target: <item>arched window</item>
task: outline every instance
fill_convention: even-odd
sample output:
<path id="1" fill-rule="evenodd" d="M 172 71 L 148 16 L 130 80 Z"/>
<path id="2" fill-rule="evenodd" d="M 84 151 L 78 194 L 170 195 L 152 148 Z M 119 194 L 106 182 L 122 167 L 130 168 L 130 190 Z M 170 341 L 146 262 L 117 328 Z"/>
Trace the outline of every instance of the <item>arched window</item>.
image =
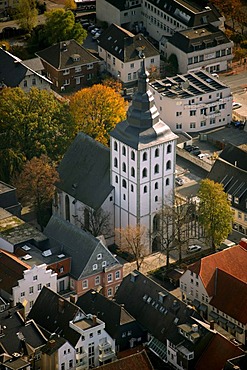
<path id="1" fill-rule="evenodd" d="M 70 206 L 69 197 L 67 194 L 65 197 L 65 219 L 68 221 L 70 221 Z"/>
<path id="2" fill-rule="evenodd" d="M 131 192 L 134 192 L 134 187 L 131 183 Z"/>
<path id="3" fill-rule="evenodd" d="M 147 159 L 147 152 L 144 152 L 143 155 L 143 161 L 146 161 Z"/>
<path id="4" fill-rule="evenodd" d="M 155 151 L 155 157 L 159 157 L 159 148 L 156 148 Z"/>
<path id="5" fill-rule="evenodd" d="M 158 188 L 158 182 L 155 182 L 155 187 L 154 187 L 156 191 Z"/>
<path id="6" fill-rule="evenodd" d="M 118 168 L 116 167 L 118 167 L 118 162 L 117 158 L 114 158 L 114 167 Z"/>
<path id="7" fill-rule="evenodd" d="M 122 167 L 123 172 L 126 172 L 126 166 L 125 162 L 123 162 Z"/>
<path id="8" fill-rule="evenodd" d="M 114 141 L 114 150 L 117 151 L 118 151 L 118 145 L 116 141 Z"/>
<path id="9" fill-rule="evenodd" d="M 125 188 L 127 188 L 127 183 L 125 179 L 123 179 L 122 182 L 122 186 Z"/>
<path id="10" fill-rule="evenodd" d="M 135 170 L 132 166 L 131 168 L 131 176 L 134 177 L 135 177 Z"/>
<path id="11" fill-rule="evenodd" d="M 170 182 L 168 177 L 166 180 L 166 186 L 168 186 Z"/>
<path id="12" fill-rule="evenodd" d="M 169 161 L 171 160 L 167 161 L 166 166 L 166 170 L 172 169 L 171 168 L 171 161 Z"/>
<path id="13" fill-rule="evenodd" d="M 155 202 L 158 202 L 158 196 L 155 196 Z"/>
<path id="14" fill-rule="evenodd" d="M 167 147 L 167 153 L 171 153 L 171 152 L 172 147 L 170 143 Z"/>
<path id="15" fill-rule="evenodd" d="M 125 157 L 126 153 L 126 147 L 124 145 L 122 148 L 122 153 Z"/>
<path id="16" fill-rule="evenodd" d="M 144 186 L 144 193 L 147 193 L 147 186 Z"/>
<path id="17" fill-rule="evenodd" d="M 115 182 L 118 183 L 118 176 L 115 176 Z"/>
<path id="18" fill-rule="evenodd" d="M 154 168 L 154 173 L 157 174 L 159 173 L 159 166 L 157 163 Z"/>
<path id="19" fill-rule="evenodd" d="M 84 210 L 84 227 L 87 229 L 89 229 L 89 211 L 86 207 Z"/>
<path id="20" fill-rule="evenodd" d="M 147 170 L 145 167 L 142 172 L 142 176 L 143 178 L 147 177 Z"/>
<path id="21" fill-rule="evenodd" d="M 158 214 L 156 214 L 153 219 L 153 229 L 154 233 L 155 231 L 159 231 L 160 229 L 160 215 Z"/>
<path id="22" fill-rule="evenodd" d="M 131 152 L 131 159 L 134 160 L 135 160 L 135 154 L 133 150 Z"/>

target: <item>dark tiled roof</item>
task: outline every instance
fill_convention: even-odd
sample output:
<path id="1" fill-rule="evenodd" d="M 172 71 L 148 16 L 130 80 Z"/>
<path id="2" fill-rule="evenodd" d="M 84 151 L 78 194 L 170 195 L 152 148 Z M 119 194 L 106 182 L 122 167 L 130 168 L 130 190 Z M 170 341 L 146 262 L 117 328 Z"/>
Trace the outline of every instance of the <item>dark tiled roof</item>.
<path id="1" fill-rule="evenodd" d="M 97 62 L 100 60 L 94 56 L 88 51 L 78 43 L 74 39 L 66 41 L 60 42 L 49 47 L 43 50 L 36 53 L 40 58 L 48 63 L 58 70 L 65 69 L 86 64 Z"/>
<path id="2" fill-rule="evenodd" d="M 42 349 L 42 353 L 44 353 L 49 356 L 50 356 L 54 353 L 61 347 L 66 343 L 66 339 L 60 336 L 55 336 L 53 335 Z"/>
<path id="3" fill-rule="evenodd" d="M 89 233 L 56 216 L 53 215 L 50 220 L 44 231 L 45 235 L 50 239 L 51 248 L 60 246 L 61 250 L 61 253 L 64 252 L 72 258 L 71 265 L 71 274 L 76 280 L 86 276 L 92 275 L 92 270 L 93 264 L 97 263 L 98 266 L 98 269 L 94 270 L 95 274 L 102 272 L 103 268 L 102 265 L 97 262 L 97 254 L 102 253 L 102 260 L 107 261 L 107 267 L 118 265 L 119 263 L 107 248 L 96 238 Z"/>
<path id="4" fill-rule="evenodd" d="M 191 28 L 174 33 L 174 35 L 169 38 L 169 43 L 170 43 L 186 53 L 194 52 L 195 47 L 199 50 L 203 50 L 217 46 L 218 44 L 229 43 L 230 41 L 224 33 L 224 32 L 213 26 L 209 24 L 203 27 L 195 28 Z"/>
<path id="5" fill-rule="evenodd" d="M 126 1 L 127 0 L 107 0 L 108 4 L 109 3 L 121 11 L 124 10 L 126 10 L 126 5 L 125 7 Z"/>
<path id="6" fill-rule="evenodd" d="M 145 350 L 142 350 L 141 352 L 128 356 L 113 362 L 96 368 L 96 369 L 109 370 L 154 370 L 154 369 L 147 355 Z"/>
<path id="7" fill-rule="evenodd" d="M 244 150 L 230 143 L 229 142 L 220 154 L 219 157 L 229 163 L 230 163 L 236 167 L 241 169 L 247 171 L 247 151 Z"/>
<path id="8" fill-rule="evenodd" d="M 158 50 L 141 34 L 135 35 L 121 27 L 115 24 L 111 24 L 107 30 L 105 30 L 99 38 L 99 46 L 106 50 L 113 55 L 118 59 L 124 62 L 128 62 L 138 60 L 140 60 L 140 52 L 143 50 L 146 58 L 155 56 L 159 54 Z"/>
<path id="9" fill-rule="evenodd" d="M 61 180 L 57 187 L 78 200 L 96 210 L 100 207 L 112 190 L 113 188 L 110 184 L 110 154 L 109 149 L 83 133 L 79 133 L 66 152 L 58 168 L 59 175 Z"/>
<path id="10" fill-rule="evenodd" d="M 74 348 L 81 335 L 69 327 L 69 321 L 73 320 L 77 314 L 80 309 L 75 305 L 51 290 L 45 287 L 44 286 L 28 315 L 28 319 L 33 319 L 40 327 L 51 334 L 55 333 L 66 339 Z"/>

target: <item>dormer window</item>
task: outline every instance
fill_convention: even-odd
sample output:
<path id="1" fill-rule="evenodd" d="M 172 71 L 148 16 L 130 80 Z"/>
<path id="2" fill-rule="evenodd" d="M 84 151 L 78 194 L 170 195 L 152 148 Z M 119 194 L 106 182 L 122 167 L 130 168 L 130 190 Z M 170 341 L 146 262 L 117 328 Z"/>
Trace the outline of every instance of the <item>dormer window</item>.
<path id="1" fill-rule="evenodd" d="M 239 204 L 239 198 L 238 197 L 234 197 L 234 202 L 235 204 Z"/>
<path id="2" fill-rule="evenodd" d="M 78 54 L 73 54 L 71 57 L 71 59 L 74 61 L 72 62 L 80 61 L 80 55 Z"/>

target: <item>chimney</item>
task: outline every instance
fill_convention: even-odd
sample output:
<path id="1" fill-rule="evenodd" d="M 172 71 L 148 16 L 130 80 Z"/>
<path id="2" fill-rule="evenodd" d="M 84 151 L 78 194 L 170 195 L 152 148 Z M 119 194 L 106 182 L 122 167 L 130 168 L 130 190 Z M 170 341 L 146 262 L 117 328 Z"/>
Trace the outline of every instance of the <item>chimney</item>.
<path id="1" fill-rule="evenodd" d="M 56 342 L 54 339 L 50 339 L 52 340 L 49 340 L 48 344 L 49 342 L 49 348 L 53 348 L 55 346 Z"/>
<path id="2" fill-rule="evenodd" d="M 235 161 L 234 164 L 235 167 L 237 167 L 237 161 Z"/>
<path id="3" fill-rule="evenodd" d="M 92 316 L 93 324 L 94 326 L 97 325 L 97 316 L 95 315 Z"/>
<path id="4" fill-rule="evenodd" d="M 76 303 L 76 295 L 72 294 L 70 296 L 70 302 L 74 304 Z"/>
<path id="5" fill-rule="evenodd" d="M 198 332 L 198 325 L 196 324 L 192 324 L 192 331 L 194 332 Z"/>
<path id="6" fill-rule="evenodd" d="M 63 298 L 59 298 L 58 307 L 58 309 L 59 313 L 63 313 L 64 311 L 64 305 L 65 303 Z"/>
<path id="7" fill-rule="evenodd" d="M 210 323 L 210 329 L 213 330 L 215 329 L 214 326 L 215 323 L 214 320 L 211 320 Z"/>

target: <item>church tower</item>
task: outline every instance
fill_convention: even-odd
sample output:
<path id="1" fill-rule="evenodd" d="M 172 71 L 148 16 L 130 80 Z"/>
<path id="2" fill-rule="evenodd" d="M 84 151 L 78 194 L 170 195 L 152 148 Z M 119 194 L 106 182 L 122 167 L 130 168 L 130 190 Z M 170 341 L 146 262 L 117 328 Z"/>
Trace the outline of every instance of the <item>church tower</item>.
<path id="1" fill-rule="evenodd" d="M 157 214 L 164 204 L 172 201 L 173 197 L 176 153 L 176 141 L 177 137 L 165 123 L 160 119 L 159 114 L 154 102 L 154 98 L 148 86 L 149 79 L 148 78 L 149 73 L 145 69 L 145 65 L 143 60 L 141 71 L 139 75 L 138 86 L 137 92 L 133 95 L 133 101 L 127 113 L 127 119 L 119 123 L 111 133 L 110 144 L 111 166 L 110 170 L 111 176 L 111 183 L 115 189 L 114 214 L 115 222 L 115 228 L 124 228 L 128 226 L 144 225 L 147 229 L 148 233 L 147 250 L 150 253 L 156 249 L 152 247 L 152 236 L 155 226 Z"/>

